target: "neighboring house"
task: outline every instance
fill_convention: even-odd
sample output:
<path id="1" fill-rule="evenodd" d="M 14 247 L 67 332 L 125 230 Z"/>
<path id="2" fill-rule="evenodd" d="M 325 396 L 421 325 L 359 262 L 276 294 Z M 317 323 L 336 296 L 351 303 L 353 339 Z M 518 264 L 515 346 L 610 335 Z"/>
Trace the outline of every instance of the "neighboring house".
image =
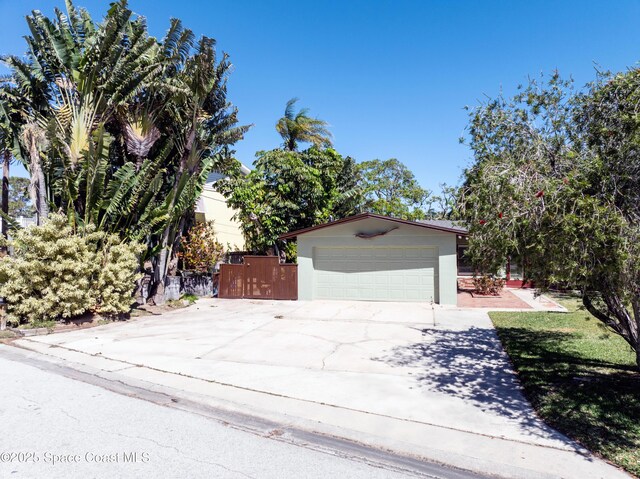
<path id="1" fill-rule="evenodd" d="M 20 216 L 13 219 L 17 225 L 21 228 L 26 228 L 32 225 L 37 225 L 37 217 L 28 217 Z M 9 254 L 14 255 L 14 250 L 13 246 L 9 246 Z M 9 230 L 8 237 L 9 240 L 13 239 L 10 231 Z"/>
<path id="2" fill-rule="evenodd" d="M 22 228 L 25 228 L 32 225 L 36 225 L 37 223 L 37 219 L 34 215 L 34 217 L 26 217 L 20 216 L 16 218 L 15 219 L 16 223 Z"/>
<path id="3" fill-rule="evenodd" d="M 419 222 L 438 226 L 446 227 L 458 230 L 457 243 L 457 275 L 462 278 L 473 276 L 475 271 L 471 262 L 464 254 L 468 248 L 469 236 L 468 230 L 459 222 L 448 220 L 419 220 Z M 517 258 L 507 257 L 504 269 L 499 271 L 498 275 L 506 279 L 507 286 L 516 287 L 530 286 L 530 283 L 525 281 L 524 270 Z"/>
<path id="4" fill-rule="evenodd" d="M 457 304 L 458 247 L 466 238 L 466 230 L 453 224 L 439 224 L 435 222 L 414 222 L 368 213 L 364 213 L 347 218 L 282 235 L 281 239 L 297 239 L 298 267 L 298 298 L 302 300 L 323 299 L 397 301 L 422 301 L 453 305 Z"/>
<path id="5" fill-rule="evenodd" d="M 218 241 L 224 246 L 225 250 L 243 250 L 245 243 L 243 234 L 239 222 L 233 219 L 236 211 L 228 206 L 225 197 L 214 188 L 214 183 L 224 176 L 218 173 L 211 173 L 208 178 L 202 193 L 196 204 L 195 212 L 197 221 L 214 221 L 214 227 Z M 251 171 L 243 165 L 241 167 L 241 173 L 245 175 Z"/>

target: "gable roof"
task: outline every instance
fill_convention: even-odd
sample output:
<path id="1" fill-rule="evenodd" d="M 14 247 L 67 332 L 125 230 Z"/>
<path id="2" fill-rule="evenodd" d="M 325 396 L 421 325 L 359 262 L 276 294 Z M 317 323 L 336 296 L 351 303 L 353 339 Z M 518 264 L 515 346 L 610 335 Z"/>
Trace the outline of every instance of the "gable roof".
<path id="1" fill-rule="evenodd" d="M 361 213 L 356 215 L 330 222 L 286 233 L 280 236 L 279 239 L 290 239 L 295 238 L 300 235 L 321 229 L 337 225 L 370 218 L 388 221 L 396 223 L 403 224 L 445 232 L 458 234 L 462 233 L 466 233 L 467 229 L 463 229 L 459 226 L 454 226 L 453 223 L 449 226 L 437 224 L 433 224 L 429 221 L 412 221 L 370 213 Z"/>

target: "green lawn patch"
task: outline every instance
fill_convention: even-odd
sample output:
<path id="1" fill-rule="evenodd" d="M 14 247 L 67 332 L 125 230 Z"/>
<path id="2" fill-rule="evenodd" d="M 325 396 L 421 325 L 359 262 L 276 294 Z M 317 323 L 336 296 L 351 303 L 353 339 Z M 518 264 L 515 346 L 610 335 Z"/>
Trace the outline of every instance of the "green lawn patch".
<path id="1" fill-rule="evenodd" d="M 565 296 L 557 299 L 568 309 L 569 313 L 539 312 L 491 312 L 490 316 L 520 378 L 526 395 L 540 415 L 549 424 L 594 452 L 640 477 L 640 376 L 635 367 L 635 356 L 625 341 L 613 333 L 581 307 L 581 302 L 576 298 Z"/>

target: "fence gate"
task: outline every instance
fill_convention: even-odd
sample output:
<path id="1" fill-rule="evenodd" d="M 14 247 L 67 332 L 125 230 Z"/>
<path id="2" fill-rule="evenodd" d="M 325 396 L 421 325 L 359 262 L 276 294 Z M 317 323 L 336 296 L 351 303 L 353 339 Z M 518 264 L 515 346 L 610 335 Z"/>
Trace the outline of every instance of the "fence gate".
<path id="1" fill-rule="evenodd" d="M 228 298 L 273 299 L 280 300 L 297 300 L 297 264 L 280 264 L 278 256 L 244 256 L 244 264 L 221 264 L 220 273 L 219 298 Z"/>

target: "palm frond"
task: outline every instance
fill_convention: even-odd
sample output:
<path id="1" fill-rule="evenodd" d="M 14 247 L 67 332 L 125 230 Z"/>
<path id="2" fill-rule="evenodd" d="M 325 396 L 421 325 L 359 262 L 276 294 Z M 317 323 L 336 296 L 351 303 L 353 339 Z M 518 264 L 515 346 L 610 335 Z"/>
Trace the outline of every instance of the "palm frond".
<path id="1" fill-rule="evenodd" d="M 295 117 L 295 106 L 296 104 L 299 100 L 299 98 L 295 97 L 289 100 L 288 99 L 285 109 L 284 118 L 288 119 L 289 120 L 293 120 Z"/>
<path id="2" fill-rule="evenodd" d="M 296 113 L 294 107 L 298 100 L 296 97 L 287 102 L 284 116 L 277 121 L 276 129 L 283 139 L 285 149 L 292 150 L 296 150 L 299 142 L 310 143 L 317 147 L 330 147 L 332 136 L 328 128 L 328 123 L 319 119 L 309 117 L 307 108 L 302 108 Z"/>

